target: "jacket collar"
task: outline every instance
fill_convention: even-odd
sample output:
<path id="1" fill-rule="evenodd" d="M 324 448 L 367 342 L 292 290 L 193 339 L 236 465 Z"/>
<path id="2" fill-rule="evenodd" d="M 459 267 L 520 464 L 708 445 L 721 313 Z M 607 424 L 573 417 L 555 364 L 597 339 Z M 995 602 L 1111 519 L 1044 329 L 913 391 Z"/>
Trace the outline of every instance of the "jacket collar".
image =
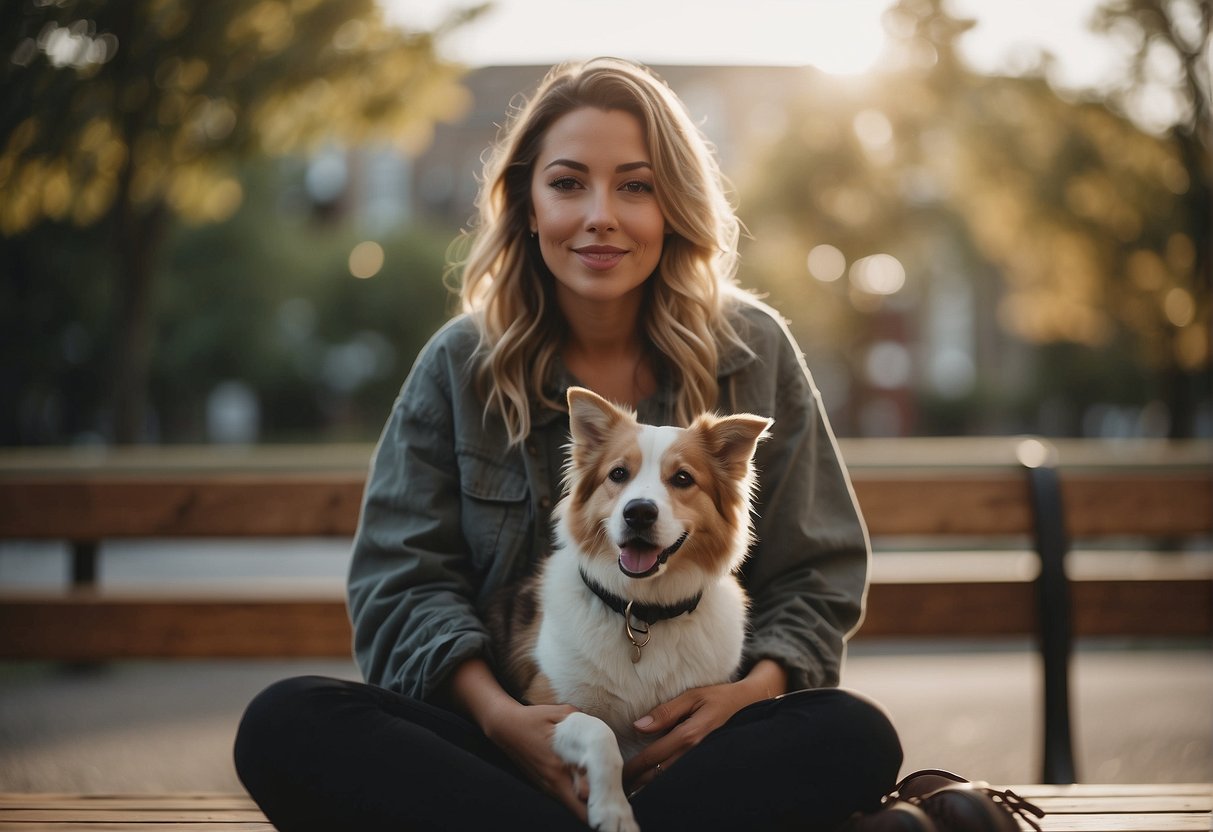
<path id="1" fill-rule="evenodd" d="M 757 359 L 756 353 L 743 343 L 725 345 L 718 359 L 717 376 L 723 394 L 727 379 Z M 640 404 L 639 413 L 642 422 L 654 424 L 671 424 L 673 409 L 672 392 L 668 384 L 659 383 L 657 393 Z M 557 355 L 553 364 L 553 376 L 548 385 L 549 396 L 558 401 L 563 401 L 570 386 L 579 384 Z M 567 414 L 542 405 L 536 399 L 532 399 L 532 424 L 536 427 L 543 427 Z"/>

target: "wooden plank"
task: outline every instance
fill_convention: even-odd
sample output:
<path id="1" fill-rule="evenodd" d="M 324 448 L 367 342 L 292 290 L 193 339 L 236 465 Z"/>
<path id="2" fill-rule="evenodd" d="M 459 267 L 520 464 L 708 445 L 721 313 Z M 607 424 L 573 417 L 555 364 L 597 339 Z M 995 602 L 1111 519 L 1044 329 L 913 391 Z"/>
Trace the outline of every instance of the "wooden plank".
<path id="1" fill-rule="evenodd" d="M 1034 584 L 1017 582 L 937 582 L 874 584 L 870 585 L 866 618 L 859 632 L 859 637 L 974 636 L 1007 636 L 1037 633 L 1037 603 Z M 1075 636 L 1156 635 L 1213 637 L 1213 582 L 1162 579 L 1130 581 L 1102 580 L 1072 581 L 1073 625 Z"/>
<path id="2" fill-rule="evenodd" d="M 145 657 L 348 657 L 351 651 L 351 632 L 342 593 L 253 597 L 190 596 L 179 591 L 165 595 L 108 594 L 86 591 L 57 594 L 8 594 L 0 597 L 0 658 L 80 661 Z M 869 591 L 867 615 L 858 637 L 1020 636 L 1036 633 L 1036 602 L 1034 586 L 1026 582 L 938 581 L 914 583 L 872 584 Z M 1183 580 L 1091 581 L 1072 582 L 1075 633 L 1079 636 L 1144 635 L 1207 637 L 1213 634 L 1213 583 Z"/>
<path id="3" fill-rule="evenodd" d="M 42 821 L 36 822 L 16 821 L 10 822 L 0 821 L 0 832 L 153 832 L 237 832 L 275 832 L 275 828 L 268 822 L 213 821 L 160 823 L 151 824 L 141 821 L 98 820 L 94 821 Z"/>
<path id="4" fill-rule="evenodd" d="M 912 637 L 961 633 L 974 637 L 1018 635 L 1034 633 L 1036 628 L 1036 602 L 1032 584 L 1016 582 L 932 582 L 926 583 L 873 584 L 869 587 L 865 620 L 857 636 L 864 637 Z"/>
<path id="5" fill-rule="evenodd" d="M 183 832 L 268 832 L 273 828 L 248 795 L 227 793 L 183 794 L 179 793 L 124 795 L 57 793 L 0 794 L 0 830 L 7 832 L 14 830 L 105 830 L 109 832 L 125 832 L 129 830 L 179 830 Z"/>
<path id="6" fill-rule="evenodd" d="M 361 471 L 194 473 L 19 472 L 0 476 L 0 538 L 87 540 L 121 537 L 350 536 L 355 531 L 365 474 Z M 853 478 L 857 496 L 872 535 L 978 536 L 1027 535 L 1031 530 L 1026 479 L 1020 470 L 1010 469 L 980 473 L 946 469 L 903 471 L 856 471 Z M 1125 473 L 1063 472 L 1063 493 L 1070 535 L 1078 537 L 1118 534 L 1171 535 L 1207 534 L 1213 530 L 1213 473 L 1182 470 L 1166 472 Z"/>
<path id="7" fill-rule="evenodd" d="M 1112 795 L 1099 797 L 1081 796 L 1033 797 L 1030 801 L 1049 814 L 1115 813 L 1200 812 L 1213 812 L 1213 795 Z"/>
<path id="8" fill-rule="evenodd" d="M 1213 637 L 1213 581 L 1170 580 L 1108 581 L 1071 581 L 1072 612 L 1074 631 L 1076 636 L 1106 636 L 1117 635 Z"/>
<path id="9" fill-rule="evenodd" d="M 265 822 L 265 816 L 258 810 L 211 809 L 206 807 L 194 809 L 156 809 L 138 808 L 123 805 L 103 809 L 99 807 L 87 808 L 52 807 L 29 809 L 0 809 L 0 824 L 11 822 L 39 823 L 43 822 L 120 821 L 135 821 L 141 823 L 189 823 L 212 822 L 232 823 Z"/>
<path id="10" fill-rule="evenodd" d="M 153 657 L 220 657 L 243 658 L 266 657 L 348 657 L 351 653 L 351 631 L 343 600 L 336 598 L 328 600 L 279 598 L 233 601 L 181 598 L 109 597 L 84 592 L 61 596 L 8 596 L 0 600 L 0 659 L 52 659 L 72 661 Z"/>
<path id="11" fill-rule="evenodd" d="M 1009 470 L 979 474 L 918 470 L 898 473 L 856 471 L 853 476 L 857 497 L 872 535 L 956 536 L 961 535 L 1031 535 L 1032 527 L 1026 478 L 1021 471 Z M 1125 534 L 1152 536 L 1181 536 L 1213 533 L 1213 473 L 1187 470 L 1107 473 L 1061 471 L 1062 497 L 1069 535 L 1078 538 Z"/>
<path id="12" fill-rule="evenodd" d="M 1113 783 L 1078 783 L 1074 784 L 1021 784 L 1007 787 L 1029 800 L 1051 797 L 1075 797 L 1096 798 L 1128 796 L 1192 796 L 1213 798 L 1213 784 L 1205 783 L 1163 783 L 1153 784 L 1129 783 L 1125 784 Z"/>
<path id="13" fill-rule="evenodd" d="M 1213 533 L 1213 468 L 1202 471 L 1120 472 L 1112 475 L 1090 472 L 1061 472 L 1062 496 L 1069 534 L 1074 537 L 1093 537 L 1128 533 L 1149 536 L 1177 536 Z"/>
<path id="14" fill-rule="evenodd" d="M 175 810 L 203 809 L 211 811 L 227 810 L 248 811 L 259 811 L 256 803 L 247 795 L 239 793 L 168 793 L 116 794 L 66 793 L 10 793 L 0 793 L 0 810 L 11 809 L 91 809 L 114 810 L 119 808 L 137 811 L 170 809 Z"/>
<path id="15" fill-rule="evenodd" d="M 0 481 L 0 538 L 90 540 L 127 537 L 239 537 L 352 536 L 356 525 L 365 475 L 320 472 L 304 475 L 293 474 L 103 475 L 59 475 L 48 477 L 7 478 Z"/>
<path id="16" fill-rule="evenodd" d="M 138 795 L 0 794 L 0 830 L 108 830 L 112 832 L 151 829 L 197 832 L 227 832 L 271 829 L 250 799 L 240 794 L 156 794 Z M 1200 784 L 1077 784 L 1064 786 L 1036 785 L 1011 786 L 1012 790 L 1049 812 L 1041 823 L 1044 832 L 1186 832 L 1210 829 L 1213 786 Z"/>
<path id="17" fill-rule="evenodd" d="M 871 535 L 913 535 L 936 536 L 975 535 L 1021 535 L 1031 533 L 1027 480 L 1020 474 L 1004 472 L 981 475 L 923 477 L 920 473 L 912 476 L 855 474 L 854 485 L 858 501 Z"/>
<path id="18" fill-rule="evenodd" d="M 1043 832 L 1209 832 L 1210 817 L 1208 813 L 1116 813 L 1110 814 L 1071 814 L 1047 815 L 1039 821 Z M 1028 826 L 1021 824 L 1021 829 L 1027 830 Z"/>

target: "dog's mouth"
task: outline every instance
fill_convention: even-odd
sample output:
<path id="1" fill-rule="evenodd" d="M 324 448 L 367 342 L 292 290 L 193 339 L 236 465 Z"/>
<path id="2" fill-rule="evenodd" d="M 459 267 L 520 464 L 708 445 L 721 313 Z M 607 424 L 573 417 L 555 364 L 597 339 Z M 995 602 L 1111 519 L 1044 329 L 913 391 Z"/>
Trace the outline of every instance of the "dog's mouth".
<path id="1" fill-rule="evenodd" d="M 686 540 L 689 533 L 685 531 L 672 545 L 664 549 L 646 540 L 639 538 L 633 538 L 626 541 L 620 546 L 619 567 L 624 574 L 631 578 L 643 578 L 651 575 L 675 553 L 679 550 Z"/>

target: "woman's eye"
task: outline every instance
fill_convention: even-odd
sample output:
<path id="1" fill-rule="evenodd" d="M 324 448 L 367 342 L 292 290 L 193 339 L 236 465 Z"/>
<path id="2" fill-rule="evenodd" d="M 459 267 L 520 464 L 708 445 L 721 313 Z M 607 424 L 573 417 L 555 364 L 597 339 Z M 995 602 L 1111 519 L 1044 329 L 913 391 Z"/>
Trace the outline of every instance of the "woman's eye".
<path id="1" fill-rule="evenodd" d="M 694 479 L 686 470 L 680 470 L 675 473 L 671 479 L 672 485 L 679 488 L 687 488 L 694 484 Z"/>
<path id="2" fill-rule="evenodd" d="M 628 471 L 622 467 L 615 467 L 609 472 L 608 477 L 612 482 L 621 483 L 628 479 Z"/>
<path id="3" fill-rule="evenodd" d="M 622 186 L 622 190 L 635 194 L 650 193 L 654 190 L 653 185 L 647 182 L 641 181 L 631 181 L 626 183 Z"/>
<path id="4" fill-rule="evenodd" d="M 572 177 L 561 177 L 550 182 L 549 186 L 557 190 L 573 190 L 579 186 L 577 180 Z"/>

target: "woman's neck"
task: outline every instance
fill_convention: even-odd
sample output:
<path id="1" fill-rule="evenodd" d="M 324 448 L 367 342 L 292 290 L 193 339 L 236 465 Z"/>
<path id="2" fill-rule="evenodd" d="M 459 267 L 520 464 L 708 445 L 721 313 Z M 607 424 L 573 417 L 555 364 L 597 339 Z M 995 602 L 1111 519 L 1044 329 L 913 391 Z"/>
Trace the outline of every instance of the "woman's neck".
<path id="1" fill-rule="evenodd" d="M 634 407 L 656 390 L 656 374 L 640 328 L 640 303 L 617 302 L 609 304 L 561 304 L 568 328 L 561 355 L 566 367 L 578 381 L 601 395 L 618 403 Z"/>

